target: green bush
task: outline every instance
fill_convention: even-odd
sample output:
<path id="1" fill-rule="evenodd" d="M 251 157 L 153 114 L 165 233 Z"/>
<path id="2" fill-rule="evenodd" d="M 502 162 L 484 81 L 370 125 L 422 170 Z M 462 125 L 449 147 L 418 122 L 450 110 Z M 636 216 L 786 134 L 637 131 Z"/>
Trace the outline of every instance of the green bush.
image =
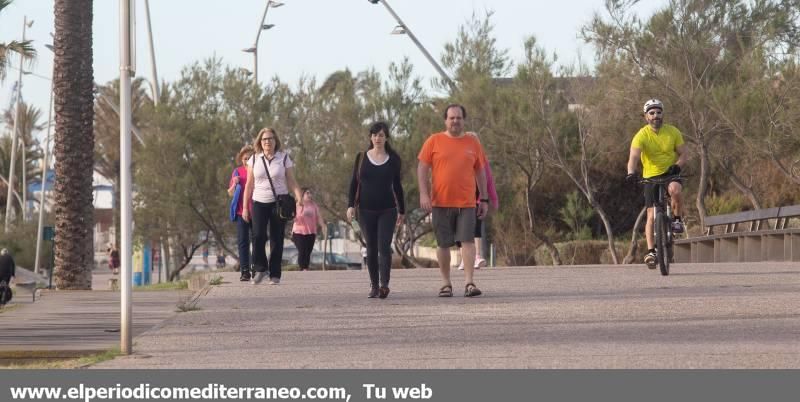
<path id="1" fill-rule="evenodd" d="M 707 215 L 712 216 L 732 213 L 741 212 L 748 203 L 742 195 L 738 194 L 724 193 L 726 194 L 718 195 L 714 194 L 706 198 L 706 205 Z"/>
<path id="2" fill-rule="evenodd" d="M 10 227 L 8 233 L 0 233 L 0 248 L 7 248 L 14 259 L 16 265 L 31 270 L 34 268 L 35 260 L 37 225 L 37 221 L 33 220 L 28 222 L 20 223 Z M 51 243 L 48 241 L 41 241 L 42 250 L 40 256 L 40 267 L 49 267 L 51 259 Z"/>
<path id="3" fill-rule="evenodd" d="M 566 237 L 573 240 L 591 240 L 592 234 L 590 229 L 587 224 L 596 212 L 589 206 L 584 198 L 576 191 L 567 194 L 563 207 L 559 209 L 560 219 L 571 229 Z"/>
<path id="4" fill-rule="evenodd" d="M 601 240 L 591 240 L 589 241 L 573 241 L 557 243 L 555 245 L 559 252 L 563 264 L 568 265 L 613 264 L 607 241 Z M 549 253 L 543 245 L 536 249 L 535 259 L 539 265 L 552 265 L 552 259 Z M 629 242 L 623 242 L 619 241 L 614 244 L 621 264 L 629 248 Z"/>

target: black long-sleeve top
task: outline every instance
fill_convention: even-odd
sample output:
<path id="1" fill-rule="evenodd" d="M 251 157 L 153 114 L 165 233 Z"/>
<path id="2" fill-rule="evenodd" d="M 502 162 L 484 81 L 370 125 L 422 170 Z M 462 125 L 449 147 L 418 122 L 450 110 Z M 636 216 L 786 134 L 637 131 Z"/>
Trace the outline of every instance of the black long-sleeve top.
<path id="1" fill-rule="evenodd" d="M 0 255 L 0 280 L 5 281 L 9 281 L 11 277 L 15 277 L 15 264 L 13 259 L 9 253 L 5 255 Z"/>
<path id="2" fill-rule="evenodd" d="M 381 165 L 374 165 L 364 152 L 357 154 L 354 165 L 353 174 L 350 184 L 348 199 L 348 207 L 354 207 L 358 198 L 358 208 L 377 211 L 397 207 L 399 214 L 405 214 L 404 192 L 401 181 L 401 162 L 398 155 L 394 153 L 389 154 L 389 159 Z M 360 164 L 361 157 L 365 160 Z"/>

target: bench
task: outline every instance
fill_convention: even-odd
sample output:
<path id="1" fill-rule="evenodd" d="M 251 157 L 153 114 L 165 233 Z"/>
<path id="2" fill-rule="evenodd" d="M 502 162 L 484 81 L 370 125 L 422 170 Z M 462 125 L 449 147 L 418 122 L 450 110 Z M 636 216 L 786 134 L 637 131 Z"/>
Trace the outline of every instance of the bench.
<path id="1" fill-rule="evenodd" d="M 717 262 L 796 261 L 800 261 L 800 228 L 791 228 L 788 224 L 791 219 L 800 217 L 800 205 L 762 209 L 715 216 L 710 216 L 705 219 L 705 235 L 686 239 L 675 239 L 675 262 L 694 262 L 698 263 Z M 720 233 L 715 233 L 715 228 L 721 228 Z"/>
<path id="2" fill-rule="evenodd" d="M 18 283 L 15 284 L 15 285 L 17 289 L 25 289 L 25 290 L 30 292 L 32 296 L 32 302 L 36 302 L 37 287 L 37 283 L 35 282 Z"/>

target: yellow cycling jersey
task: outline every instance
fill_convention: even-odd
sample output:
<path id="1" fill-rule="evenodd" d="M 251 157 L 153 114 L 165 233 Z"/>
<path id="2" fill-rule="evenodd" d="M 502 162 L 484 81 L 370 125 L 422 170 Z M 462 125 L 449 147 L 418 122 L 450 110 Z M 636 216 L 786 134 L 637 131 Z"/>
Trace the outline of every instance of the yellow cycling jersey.
<path id="1" fill-rule="evenodd" d="M 643 177 L 648 178 L 660 175 L 666 172 L 670 166 L 678 160 L 677 147 L 685 143 L 681 133 L 676 127 L 664 123 L 657 133 L 647 124 L 639 130 L 634 137 L 631 144 L 631 148 L 636 148 L 641 150 L 641 160 L 643 167 Z"/>

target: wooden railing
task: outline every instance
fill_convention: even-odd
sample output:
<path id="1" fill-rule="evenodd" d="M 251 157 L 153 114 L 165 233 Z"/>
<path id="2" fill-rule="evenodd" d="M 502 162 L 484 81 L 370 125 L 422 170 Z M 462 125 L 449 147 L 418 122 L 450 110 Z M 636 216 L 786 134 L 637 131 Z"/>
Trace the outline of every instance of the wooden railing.
<path id="1" fill-rule="evenodd" d="M 755 210 L 715 216 L 710 216 L 705 219 L 705 236 L 675 240 L 675 262 L 691 262 L 695 263 L 724 262 L 792 261 L 800 261 L 800 227 L 791 228 L 788 221 L 800 217 L 800 205 L 788 206 Z M 720 232 L 715 234 L 715 229 Z"/>

